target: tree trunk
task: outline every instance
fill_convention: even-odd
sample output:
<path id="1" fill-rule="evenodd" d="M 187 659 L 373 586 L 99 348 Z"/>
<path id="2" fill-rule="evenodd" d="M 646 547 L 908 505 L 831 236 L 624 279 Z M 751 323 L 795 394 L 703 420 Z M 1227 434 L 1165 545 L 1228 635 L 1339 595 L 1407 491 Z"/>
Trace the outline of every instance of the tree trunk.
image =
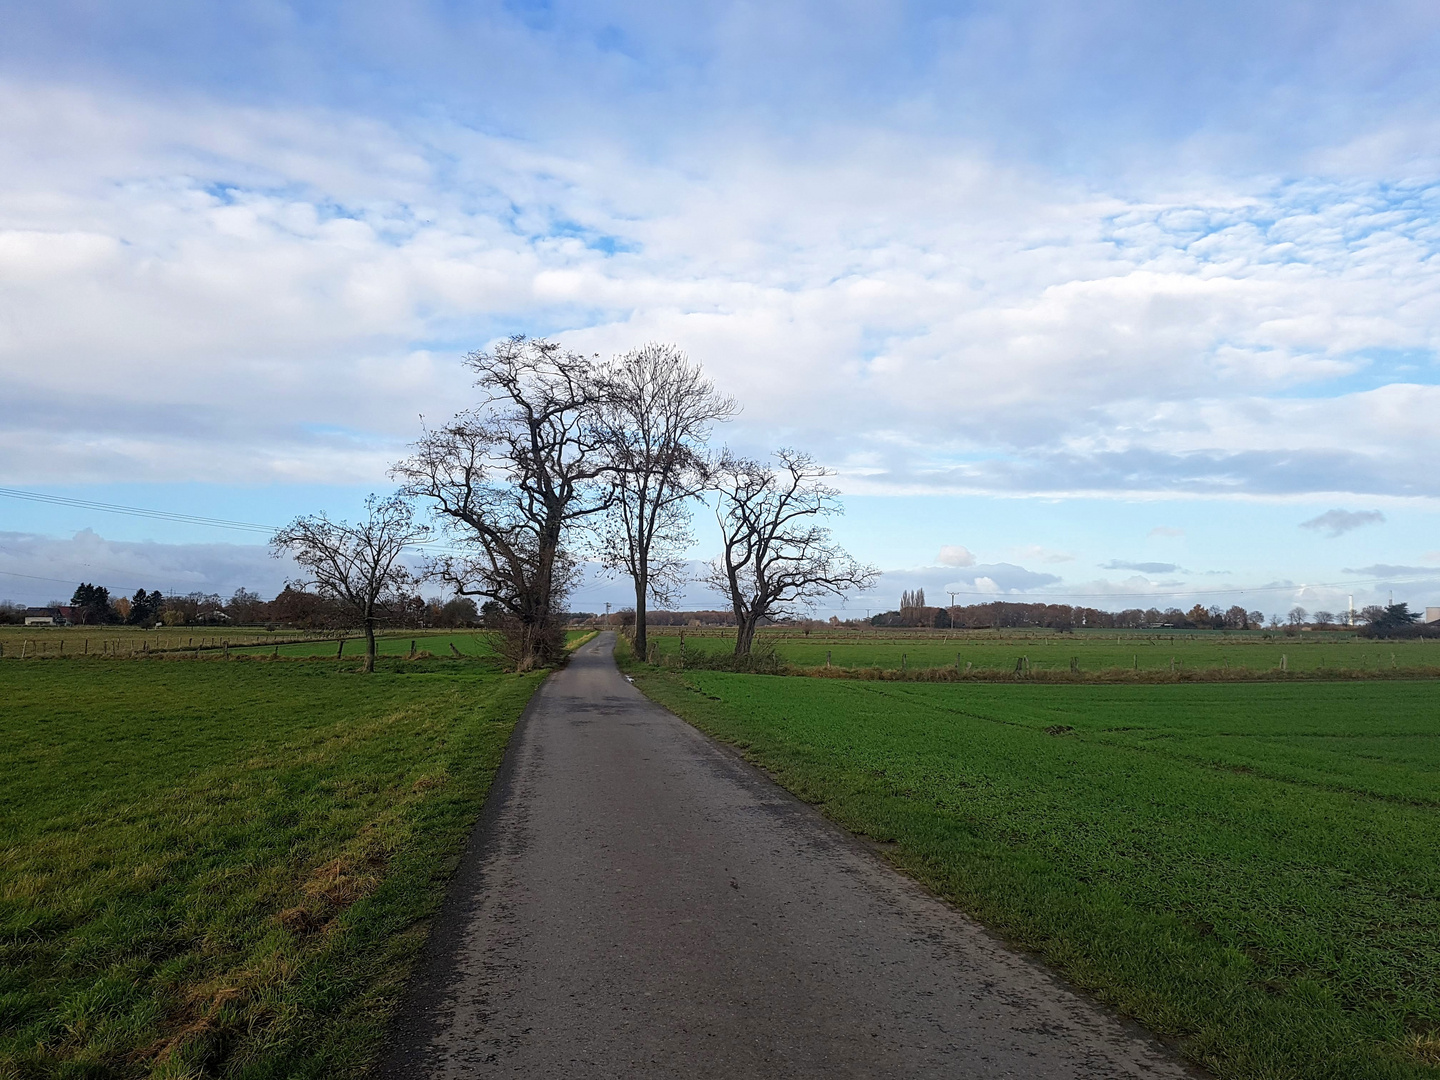
<path id="1" fill-rule="evenodd" d="M 524 656 L 519 665 L 520 670 L 527 670 L 554 662 L 560 658 L 554 654 L 551 630 L 554 581 L 554 567 L 560 544 L 560 526 L 549 522 L 540 538 L 539 565 L 535 581 L 534 605 L 530 625 L 524 628 Z"/>
<path id="2" fill-rule="evenodd" d="M 375 664 L 376 644 L 373 617 L 367 616 L 365 622 L 366 644 L 366 653 L 363 670 L 366 673 L 373 673 Z"/>
<path id="3" fill-rule="evenodd" d="M 748 656 L 751 652 L 756 626 L 756 620 L 749 618 L 738 620 L 735 656 Z"/>
<path id="4" fill-rule="evenodd" d="M 643 660 L 647 658 L 648 639 L 647 634 L 647 599 L 648 585 L 637 576 L 635 580 L 636 600 L 635 616 L 634 649 L 635 656 Z"/>

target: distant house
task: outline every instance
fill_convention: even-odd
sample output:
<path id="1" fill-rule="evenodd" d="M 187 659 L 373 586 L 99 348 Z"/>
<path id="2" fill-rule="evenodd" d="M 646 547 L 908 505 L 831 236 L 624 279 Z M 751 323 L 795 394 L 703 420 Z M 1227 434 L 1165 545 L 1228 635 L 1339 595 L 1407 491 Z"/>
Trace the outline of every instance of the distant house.
<path id="1" fill-rule="evenodd" d="M 1423 621 L 1426 624 L 1440 623 L 1440 607 L 1434 607 L 1426 606 Z"/>
<path id="2" fill-rule="evenodd" d="M 25 610 L 24 625 L 29 626 L 60 626 L 69 625 L 70 621 L 67 617 L 72 609 L 66 608 L 42 607 L 30 607 Z"/>

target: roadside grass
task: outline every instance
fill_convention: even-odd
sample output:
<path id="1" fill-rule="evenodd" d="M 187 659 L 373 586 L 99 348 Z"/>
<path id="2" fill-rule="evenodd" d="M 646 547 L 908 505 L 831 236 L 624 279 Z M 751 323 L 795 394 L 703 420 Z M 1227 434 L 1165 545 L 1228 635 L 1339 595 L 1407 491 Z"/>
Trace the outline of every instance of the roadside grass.
<path id="1" fill-rule="evenodd" d="M 1404 671 L 1440 672 L 1440 639 L 1387 641 L 1361 638 L 1351 634 L 1308 633 L 1292 636 L 1208 631 L 1146 634 L 1134 630 L 1068 634 L 994 631 L 914 631 L 809 635 L 786 629 L 763 631 L 757 637 L 758 648 L 773 648 L 778 661 L 797 667 L 822 667 L 828 663 L 839 669 L 959 669 L 970 663 L 975 673 L 1012 674 L 1020 657 L 1026 658 L 1031 674 L 1068 674 L 1073 657 L 1081 673 L 1136 671 L 1153 674 L 1173 671 L 1196 673 L 1209 670 L 1236 675 L 1276 672 L 1283 661 L 1289 672 L 1316 675 L 1383 674 Z M 684 632 L 686 654 L 725 655 L 733 650 L 734 631 Z M 661 659 L 679 658 L 680 636 L 676 628 L 651 628 L 649 634 Z"/>
<path id="2" fill-rule="evenodd" d="M 351 1077 L 363 1075 L 383 1040 L 385 1025 L 485 796 L 515 721 L 544 673 L 516 677 L 483 660 L 385 660 L 373 676 L 357 675 L 352 662 L 54 661 L 0 664 L 0 759 L 6 763 L 0 808 L 0 1077 Z"/>
<path id="3" fill-rule="evenodd" d="M 587 643 L 599 634 L 598 630 L 586 630 L 584 631 L 567 631 L 565 649 L 572 652 Z"/>
<path id="4" fill-rule="evenodd" d="M 1426 682 L 1158 685 L 1154 686 L 878 683 L 655 669 L 630 660 L 625 665 L 644 692 L 767 769 L 779 782 L 847 828 L 881 842 L 892 861 L 1021 946 L 1034 950 L 1081 987 L 1160 1034 L 1221 1078 L 1440 1078 L 1440 701 Z"/>

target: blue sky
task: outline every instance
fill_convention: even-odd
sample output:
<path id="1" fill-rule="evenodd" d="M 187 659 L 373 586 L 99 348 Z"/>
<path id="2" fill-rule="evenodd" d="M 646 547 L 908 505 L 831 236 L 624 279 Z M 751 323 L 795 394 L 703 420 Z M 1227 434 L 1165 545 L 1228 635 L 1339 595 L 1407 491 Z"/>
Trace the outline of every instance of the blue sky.
<path id="1" fill-rule="evenodd" d="M 311 509 L 350 514 L 428 417 L 448 415 L 469 401 L 458 356 L 512 331 L 554 336 L 585 352 L 612 353 L 655 338 L 681 344 L 745 407 L 722 437 L 747 452 L 795 444 L 834 466 L 848 505 L 839 538 L 887 572 L 872 607 L 909 586 L 1121 606 L 1238 600 L 1269 612 L 1398 597 L 1440 603 L 1440 396 L 1435 353 L 1440 340 L 1440 9 L 1425 3 L 591 4 L 60 4 L 0 7 L 0 487 L 269 524 Z M 137 586 L 274 590 L 286 573 L 248 534 L 0 498 L 0 597 L 43 602 L 80 577 Z M 1341 530 L 1302 526 L 1335 510 L 1368 516 Z M 622 598 L 623 585 L 589 584 L 577 603 Z M 703 514 L 692 556 L 714 554 Z"/>

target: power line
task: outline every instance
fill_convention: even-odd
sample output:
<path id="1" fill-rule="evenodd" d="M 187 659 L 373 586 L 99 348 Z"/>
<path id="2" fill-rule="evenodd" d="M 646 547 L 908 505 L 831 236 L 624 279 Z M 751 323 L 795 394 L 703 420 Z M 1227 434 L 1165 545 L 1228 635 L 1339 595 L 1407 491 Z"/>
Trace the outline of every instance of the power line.
<path id="1" fill-rule="evenodd" d="M 73 578 L 61 578 L 26 574 L 10 571 L 0 570 L 0 576 L 4 576 L 32 580 L 57 583 L 73 587 L 82 583 L 86 578 L 107 583 L 106 587 L 116 587 L 126 590 L 146 587 L 135 583 L 139 581 L 138 576 L 133 576 L 131 571 L 116 573 L 106 570 L 100 574 L 90 573 Z M 170 595 L 182 595 L 172 584 L 166 593 Z M 128 584 L 116 585 L 116 577 L 129 582 Z M 156 584 L 152 579 L 151 584 Z"/>
<path id="2" fill-rule="evenodd" d="M 152 509 L 99 502 L 0 487 L 0 496 L 53 505 L 60 505 L 145 518 L 234 530 L 273 534 L 277 529 L 273 526 L 223 519 L 219 519 Z"/>
<path id="3" fill-rule="evenodd" d="M 27 579 L 61 583 L 64 584 L 75 584 L 75 579 L 64 579 L 34 575 L 24 574 L 16 572 L 6 571 L 0 570 L 0 575 Z"/>
<path id="4" fill-rule="evenodd" d="M 139 517 L 148 519 L 273 535 L 278 530 L 278 526 L 213 518 L 167 511 L 100 502 L 0 487 L 0 496 L 13 498 L 53 505 L 60 505 Z M 441 542 L 437 539 L 407 546 L 414 547 L 425 547 Z M 453 554 L 461 553 L 453 549 L 437 549 Z"/>

